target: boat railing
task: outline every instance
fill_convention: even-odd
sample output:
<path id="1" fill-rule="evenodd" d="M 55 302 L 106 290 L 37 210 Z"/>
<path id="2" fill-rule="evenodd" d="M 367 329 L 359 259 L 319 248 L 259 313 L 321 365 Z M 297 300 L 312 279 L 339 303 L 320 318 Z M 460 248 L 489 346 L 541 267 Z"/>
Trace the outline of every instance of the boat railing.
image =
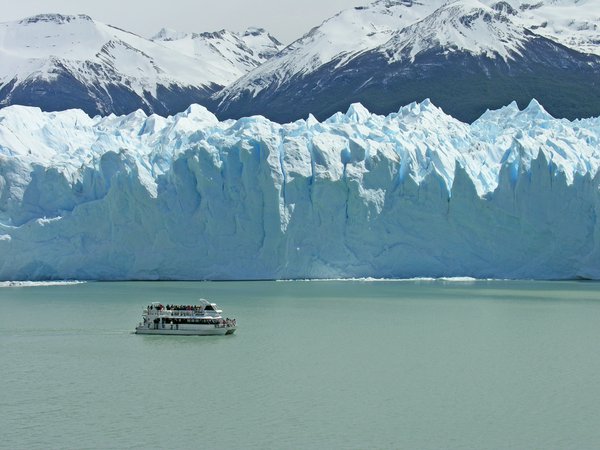
<path id="1" fill-rule="evenodd" d="M 204 312 L 200 310 L 171 310 L 164 309 L 160 310 L 145 310 L 144 312 L 156 314 L 161 317 L 184 317 L 203 316 Z"/>
<path id="2" fill-rule="evenodd" d="M 158 317 L 154 318 L 154 323 L 157 325 L 162 318 L 163 329 L 165 325 L 179 325 L 179 322 L 174 322 L 175 318 L 183 317 L 187 318 L 192 317 L 196 319 L 204 320 L 206 322 L 196 322 L 205 325 L 212 325 L 216 328 L 229 328 L 236 327 L 236 321 L 235 319 L 205 316 L 200 317 L 198 316 L 194 316 L 193 311 L 179 311 L 165 310 L 163 311 L 159 311 Z M 168 314 L 162 314 L 166 312 L 173 313 L 179 313 L 174 315 Z M 143 323 L 150 323 L 148 320 Z"/>

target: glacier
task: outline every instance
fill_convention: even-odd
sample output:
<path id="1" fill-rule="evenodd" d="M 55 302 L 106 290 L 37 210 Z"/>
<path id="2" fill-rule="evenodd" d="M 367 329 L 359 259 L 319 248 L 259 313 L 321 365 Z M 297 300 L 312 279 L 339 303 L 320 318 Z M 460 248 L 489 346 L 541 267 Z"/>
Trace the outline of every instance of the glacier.
<path id="1" fill-rule="evenodd" d="M 455 277 L 551 279 L 600 279 L 600 118 L 570 120 L 552 118 L 536 100 L 521 111 L 515 103 L 487 113 L 471 124 L 461 123 L 427 101 L 410 104 L 387 116 L 372 114 L 358 103 L 320 123 L 313 117 L 282 125 L 258 116 L 221 122 L 203 106 L 194 105 L 176 116 L 163 117 L 138 111 L 125 116 L 90 117 L 80 110 L 46 113 L 33 107 L 11 106 L 0 110 L 0 280 L 178 280 Z"/>

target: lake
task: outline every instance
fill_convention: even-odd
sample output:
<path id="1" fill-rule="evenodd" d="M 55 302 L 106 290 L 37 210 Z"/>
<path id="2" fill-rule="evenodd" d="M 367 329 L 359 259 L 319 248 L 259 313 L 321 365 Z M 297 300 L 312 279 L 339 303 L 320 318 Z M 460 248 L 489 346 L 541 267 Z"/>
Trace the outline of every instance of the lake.
<path id="1" fill-rule="evenodd" d="M 15 449 L 139 448 L 318 449 L 415 449 L 599 448 L 600 444 L 600 283 L 588 282 L 474 281 L 410 281 L 180 282 L 116 282 L 53 286 L 0 288 L 0 347 L 1 355 L 0 448 Z M 239 324 L 235 335 L 216 337 L 148 336 L 132 335 L 144 307 L 152 301 L 189 304 L 202 296 L 215 302 Z"/>

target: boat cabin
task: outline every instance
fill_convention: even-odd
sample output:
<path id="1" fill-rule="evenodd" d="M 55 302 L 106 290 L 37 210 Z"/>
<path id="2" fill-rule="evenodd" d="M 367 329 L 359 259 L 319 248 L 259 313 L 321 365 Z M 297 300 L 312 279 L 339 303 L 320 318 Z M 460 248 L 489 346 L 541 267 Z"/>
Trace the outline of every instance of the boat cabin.
<path id="1" fill-rule="evenodd" d="M 170 304 L 164 305 L 160 302 L 152 302 L 144 312 L 147 316 L 164 317 L 196 317 L 200 316 L 219 317 L 222 312 L 215 303 L 211 303 L 204 299 L 200 299 L 196 305 L 178 305 Z"/>

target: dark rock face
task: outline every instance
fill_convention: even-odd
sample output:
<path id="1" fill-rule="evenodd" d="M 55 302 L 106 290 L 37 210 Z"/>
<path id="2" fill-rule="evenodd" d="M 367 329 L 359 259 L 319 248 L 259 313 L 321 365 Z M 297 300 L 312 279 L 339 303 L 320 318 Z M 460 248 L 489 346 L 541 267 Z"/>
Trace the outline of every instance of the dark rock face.
<path id="1" fill-rule="evenodd" d="M 155 113 L 162 115 L 171 115 L 183 111 L 192 103 L 208 104 L 210 96 L 222 87 L 215 85 L 207 88 L 203 87 L 185 87 L 177 85 L 166 86 L 158 85 L 155 96 L 146 91 L 142 97 L 127 85 L 127 79 L 120 83 L 104 85 L 86 84 L 79 80 L 65 68 L 58 66 L 54 73 L 55 78 L 51 81 L 43 79 L 32 79 L 19 83 L 14 79 L 0 90 L 0 107 L 15 104 L 29 106 L 36 106 L 45 111 L 58 111 L 76 108 L 81 109 L 91 116 L 114 114 L 120 115 L 130 113 L 136 110 L 141 109 L 148 114 Z M 95 70 L 104 70 L 99 65 Z"/>
<path id="2" fill-rule="evenodd" d="M 222 119 L 260 114 L 279 122 L 287 122 L 307 117 L 310 112 L 321 120 L 338 111 L 345 111 L 352 102 L 360 102 L 373 112 L 383 114 L 394 112 L 402 105 L 429 98 L 447 113 L 465 122 L 472 122 L 488 109 L 498 108 L 515 100 L 523 108 L 535 97 L 554 117 L 576 118 L 600 115 L 600 57 L 579 53 L 542 37 L 532 36 L 522 53 L 507 61 L 499 57 L 475 56 L 471 53 L 456 51 L 448 53 L 447 49 L 433 48 L 416 56 L 414 62 L 408 57 L 389 65 L 387 56 L 377 51 L 365 52 L 338 69 L 339 60 L 334 60 L 305 77 L 296 76 L 267 88 L 254 97 L 247 93 L 232 101 L 216 97 L 220 102 L 216 114 Z"/>

